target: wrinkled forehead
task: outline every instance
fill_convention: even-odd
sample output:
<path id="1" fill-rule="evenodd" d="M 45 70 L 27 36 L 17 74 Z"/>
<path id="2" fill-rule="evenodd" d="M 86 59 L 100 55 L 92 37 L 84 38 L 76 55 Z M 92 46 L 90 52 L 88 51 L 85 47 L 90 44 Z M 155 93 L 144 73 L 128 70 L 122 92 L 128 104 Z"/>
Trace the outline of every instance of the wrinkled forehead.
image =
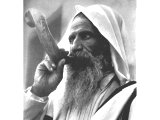
<path id="1" fill-rule="evenodd" d="M 76 16 L 74 18 L 71 24 L 70 31 L 71 32 L 73 32 L 81 29 L 89 31 L 93 31 L 94 27 L 93 25 L 88 18 L 83 15 L 83 13 L 81 13 Z"/>

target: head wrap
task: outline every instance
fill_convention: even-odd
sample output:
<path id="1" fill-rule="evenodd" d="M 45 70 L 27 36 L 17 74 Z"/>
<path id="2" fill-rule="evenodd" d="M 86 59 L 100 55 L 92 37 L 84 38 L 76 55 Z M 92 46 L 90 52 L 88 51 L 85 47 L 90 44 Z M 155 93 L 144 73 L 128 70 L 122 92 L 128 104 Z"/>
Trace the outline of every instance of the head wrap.
<path id="1" fill-rule="evenodd" d="M 78 13 L 82 12 L 93 24 L 106 39 L 107 40 L 109 41 L 110 45 L 110 49 L 111 53 L 112 63 L 114 67 L 115 72 L 120 81 L 121 85 L 125 84 L 126 81 L 130 80 L 129 70 L 127 61 L 124 48 L 123 42 L 124 42 L 126 38 L 124 22 L 121 16 L 115 11 L 109 7 L 104 5 L 92 5 L 87 7 L 83 7 L 79 5 L 76 6 L 77 13 L 76 11 L 75 17 Z M 61 48 L 65 48 L 63 49 L 69 50 L 69 39 L 68 41 L 69 30 L 70 28 L 74 17 L 73 17 L 62 39 L 58 45 Z"/>

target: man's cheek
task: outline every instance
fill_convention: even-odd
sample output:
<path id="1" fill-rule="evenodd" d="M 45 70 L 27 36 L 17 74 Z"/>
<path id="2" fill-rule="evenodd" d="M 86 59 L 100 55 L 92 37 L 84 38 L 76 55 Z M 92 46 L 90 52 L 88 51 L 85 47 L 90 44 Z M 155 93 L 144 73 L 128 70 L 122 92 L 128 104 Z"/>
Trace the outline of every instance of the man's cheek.
<path id="1" fill-rule="evenodd" d="M 104 49 L 103 50 L 103 45 L 97 44 L 93 46 L 91 47 L 93 48 L 91 48 L 93 56 L 95 56 L 95 57 L 101 54 L 102 54 Z"/>

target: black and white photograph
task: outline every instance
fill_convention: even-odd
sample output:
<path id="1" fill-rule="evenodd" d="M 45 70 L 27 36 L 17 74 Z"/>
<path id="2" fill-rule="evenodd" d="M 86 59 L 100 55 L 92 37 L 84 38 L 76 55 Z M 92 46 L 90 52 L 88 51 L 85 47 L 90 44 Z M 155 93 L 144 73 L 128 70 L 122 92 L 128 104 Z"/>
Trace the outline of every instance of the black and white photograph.
<path id="1" fill-rule="evenodd" d="M 0 111 L 2 120 L 160 120 L 159 111 L 160 101 L 159 88 L 160 82 L 159 77 L 160 59 L 159 54 L 160 48 L 160 44 L 159 25 L 160 27 L 159 1 L 155 0 L 135 1 L 137 0 L 27 0 L 7 1 L 1 1 L 0 38 L 0 50 L 1 54 L 0 61 Z"/>
<path id="2" fill-rule="evenodd" d="M 136 24 L 136 9 L 137 7 L 136 0 L 24 0 L 23 7 L 23 31 L 24 35 L 23 44 L 24 77 L 23 84 L 24 95 L 23 118 L 25 120 L 135 120 L 134 115 L 135 111 L 134 107 L 136 103 L 137 93 L 136 66 L 136 54 L 135 56 L 136 46 L 135 28 Z"/>

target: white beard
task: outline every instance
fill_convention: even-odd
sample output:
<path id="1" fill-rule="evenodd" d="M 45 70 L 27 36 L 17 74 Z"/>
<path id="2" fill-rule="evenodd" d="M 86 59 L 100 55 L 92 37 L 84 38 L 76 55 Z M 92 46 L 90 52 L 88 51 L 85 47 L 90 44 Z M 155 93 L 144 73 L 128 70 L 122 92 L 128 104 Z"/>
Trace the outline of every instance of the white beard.
<path id="1" fill-rule="evenodd" d="M 74 68 L 69 65 L 67 67 L 67 71 L 68 73 L 65 93 L 64 98 L 64 108 L 68 108 L 71 107 L 80 110 L 90 102 L 91 102 L 92 98 L 94 97 L 96 93 L 99 88 L 99 82 L 102 78 L 103 77 L 102 66 L 101 60 L 99 57 L 93 58 L 94 57 L 90 58 L 90 61 L 86 61 L 86 62 L 90 62 L 85 65 L 88 65 L 84 67 L 84 66 L 80 68 L 81 65 L 75 67 L 79 67 L 78 68 L 79 69 L 75 70 L 76 68 Z M 82 60 L 83 61 L 84 63 L 84 60 Z M 76 64 L 78 64 L 77 62 Z"/>

